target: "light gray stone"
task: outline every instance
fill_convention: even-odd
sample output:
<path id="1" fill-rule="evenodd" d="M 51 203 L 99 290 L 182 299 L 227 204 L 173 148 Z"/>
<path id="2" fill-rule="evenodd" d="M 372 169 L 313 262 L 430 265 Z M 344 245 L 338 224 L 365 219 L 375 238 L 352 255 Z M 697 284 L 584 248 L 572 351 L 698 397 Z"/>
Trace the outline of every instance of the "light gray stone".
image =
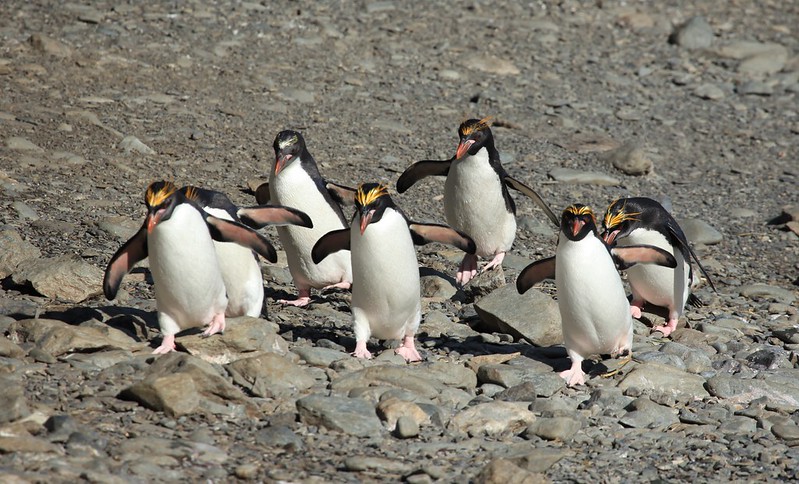
<path id="1" fill-rule="evenodd" d="M 638 428 L 664 429 L 679 421 L 677 410 L 658 404 L 645 397 L 641 397 L 630 403 L 627 408 L 628 412 L 618 421 L 623 425 L 627 427 Z"/>
<path id="2" fill-rule="evenodd" d="M 255 352 L 269 352 L 284 355 L 288 354 L 288 344 L 281 336 L 276 333 L 276 325 L 264 319 L 243 316 L 241 317 L 227 319 L 225 331 L 221 334 L 207 338 L 198 333 L 180 337 L 177 342 L 189 353 L 211 363 L 220 364 L 227 364 L 242 358 L 250 357 Z"/>
<path id="3" fill-rule="evenodd" d="M 743 435 L 751 435 L 755 433 L 757 429 L 757 422 L 755 419 L 739 415 L 733 415 L 722 421 L 718 429 L 718 431 L 724 434 Z"/>
<path id="4" fill-rule="evenodd" d="M 260 355 L 239 359 L 225 366 L 233 377 L 234 382 L 246 389 L 256 396 L 268 398 L 278 398 L 292 395 L 312 387 L 316 380 L 306 369 L 293 363 L 284 357 L 274 353 L 265 353 Z"/>
<path id="5" fill-rule="evenodd" d="M 30 283 L 37 292 L 48 297 L 74 303 L 82 302 L 88 298 L 102 293 L 103 274 L 102 270 L 76 256 L 61 256 L 56 258 L 34 259 L 18 266 L 12 276 L 15 283 L 20 284 Z"/>
<path id="6" fill-rule="evenodd" d="M 119 148 L 123 150 L 127 153 L 136 152 L 140 154 L 147 155 L 154 155 L 156 152 L 136 137 L 131 135 L 127 135 L 121 140 L 119 144 Z"/>
<path id="7" fill-rule="evenodd" d="M 45 319 L 24 319 L 11 324 L 9 328 L 9 335 L 14 342 L 33 342 L 41 350 L 53 356 L 59 356 L 76 351 L 82 352 L 109 349 L 134 350 L 143 346 L 121 331 L 107 326 L 90 327 L 86 326 L 73 326 L 57 320 Z"/>
<path id="8" fill-rule="evenodd" d="M 653 162 L 647 155 L 643 149 L 637 145 L 628 143 L 621 146 L 604 154 L 603 158 L 610 162 L 617 169 L 628 175 L 637 176 L 645 175 L 651 172 L 654 166 Z"/>
<path id="9" fill-rule="evenodd" d="M 776 286 L 758 283 L 747 284 L 740 287 L 739 292 L 742 296 L 750 298 L 763 298 L 787 304 L 791 304 L 796 298 L 795 292 Z"/>
<path id="10" fill-rule="evenodd" d="M 32 152 L 38 152 L 40 153 L 45 151 L 44 149 L 38 146 L 29 140 L 25 138 L 19 137 L 9 137 L 6 141 L 6 146 L 10 149 L 15 151 Z"/>
<path id="11" fill-rule="evenodd" d="M 616 186 L 620 184 L 620 180 L 607 174 L 596 172 L 591 172 L 567 168 L 555 168 L 549 172 L 549 176 L 555 180 L 563 183 L 584 184 L 606 186 Z"/>
<path id="12" fill-rule="evenodd" d="M 296 405 L 301 421 L 307 425 L 314 425 L 356 436 L 362 437 L 382 434 L 383 428 L 373 406 L 363 399 L 314 394 L 297 400 Z"/>
<path id="13" fill-rule="evenodd" d="M 476 477 L 474 481 L 475 484 L 543 484 L 549 482 L 545 475 L 539 473 L 535 473 L 520 467 L 508 460 L 500 458 L 496 458 L 489 462 L 480 472 Z"/>
<path id="14" fill-rule="evenodd" d="M 708 100 L 719 100 L 725 98 L 725 92 L 719 87 L 713 84 L 704 83 L 698 86 L 694 91 L 694 95 L 700 98 Z"/>
<path id="15" fill-rule="evenodd" d="M 791 411 L 799 410 L 799 388 L 795 384 L 783 384 L 767 380 L 755 379 L 744 379 L 722 374 L 714 376 L 707 380 L 707 388 L 711 395 L 727 400 L 730 404 L 747 404 L 759 398 L 765 397 L 770 405 Z"/>
<path id="16" fill-rule="evenodd" d="M 559 309 L 556 302 L 548 295 L 532 288 L 524 294 L 518 294 L 514 284 L 508 284 L 492 292 L 475 303 L 474 307 L 483 322 L 493 331 L 509 334 L 519 339 L 524 339 L 537 346 L 549 346 L 562 342 L 562 333 Z"/>
<path id="17" fill-rule="evenodd" d="M 323 368 L 327 368 L 335 361 L 347 358 L 347 359 L 351 358 L 349 354 L 343 352 L 336 349 L 326 348 L 315 346 L 299 346 L 291 349 L 291 351 L 296 354 L 309 365 Z"/>
<path id="18" fill-rule="evenodd" d="M 688 240 L 693 244 L 713 245 L 719 243 L 724 239 L 721 233 L 706 222 L 699 219 L 688 218 L 679 221 L 679 225 L 683 230 Z"/>
<path id="19" fill-rule="evenodd" d="M 526 432 L 527 435 L 534 435 L 542 438 L 546 440 L 555 440 L 566 441 L 570 440 L 573 436 L 582 426 L 580 421 L 567 417 L 553 417 L 551 418 L 539 418 L 529 426 Z"/>
<path id="20" fill-rule="evenodd" d="M 701 49 L 710 47 L 714 39 L 714 33 L 711 27 L 703 17 L 699 16 L 695 16 L 676 28 L 670 37 L 669 41 L 687 49 Z"/>
<path id="21" fill-rule="evenodd" d="M 690 400 L 706 398 L 708 394 L 704 387 L 705 379 L 698 375 L 691 374 L 672 367 L 655 363 L 645 363 L 637 366 L 625 376 L 618 386 L 622 390 L 633 387 L 642 390 L 655 391 L 671 395 L 679 399 L 686 399 Z"/>
<path id="22" fill-rule="evenodd" d="M 529 403 L 525 402 L 500 402 L 494 401 L 465 408 L 454 415 L 450 422 L 450 427 L 473 436 L 497 436 L 503 434 L 509 434 L 516 435 L 529 426 L 536 418 L 534 414 L 528 410 Z"/>
<path id="23" fill-rule="evenodd" d="M 0 424 L 16 421 L 31 414 L 27 403 L 23 386 L 13 379 L 6 377 L 0 377 L 0 387 L 3 389 L 0 393 Z"/>
<path id="24" fill-rule="evenodd" d="M 397 421 L 395 431 L 395 435 L 400 438 L 410 438 L 418 436 L 420 431 L 419 425 L 416 420 L 411 417 L 407 416 L 401 416 Z"/>
<path id="25" fill-rule="evenodd" d="M 451 338 L 459 338 L 464 339 L 479 336 L 479 333 L 463 322 L 455 321 L 440 311 L 436 310 L 432 310 L 425 315 L 418 332 L 432 338 L 439 338 L 443 336 Z"/>

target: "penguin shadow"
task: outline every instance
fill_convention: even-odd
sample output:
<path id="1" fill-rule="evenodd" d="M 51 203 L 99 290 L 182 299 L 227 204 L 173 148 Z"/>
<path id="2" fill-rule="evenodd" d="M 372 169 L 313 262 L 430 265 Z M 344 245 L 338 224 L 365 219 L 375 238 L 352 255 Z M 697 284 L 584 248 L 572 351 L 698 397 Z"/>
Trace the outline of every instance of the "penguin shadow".
<path id="1" fill-rule="evenodd" d="M 104 325 L 119 330 L 138 342 L 150 344 L 153 348 L 157 347 L 152 340 L 161 334 L 156 311 L 148 311 L 136 308 L 115 306 L 105 306 L 96 309 L 106 317 L 101 320 Z M 198 331 L 194 329 L 191 331 Z"/>

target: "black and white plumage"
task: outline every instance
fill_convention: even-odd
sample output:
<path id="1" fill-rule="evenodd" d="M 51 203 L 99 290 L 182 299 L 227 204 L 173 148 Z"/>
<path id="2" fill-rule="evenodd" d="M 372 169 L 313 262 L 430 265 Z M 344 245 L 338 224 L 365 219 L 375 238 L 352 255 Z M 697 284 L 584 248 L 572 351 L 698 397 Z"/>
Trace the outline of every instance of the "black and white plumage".
<path id="1" fill-rule="evenodd" d="M 444 188 L 444 209 L 447 222 L 451 227 L 470 235 L 477 247 L 477 254 L 466 254 L 455 277 L 458 283 L 465 284 L 477 274 L 477 256 L 493 258 L 482 270 L 488 270 L 501 264 L 506 252 L 512 247 L 516 231 L 516 206 L 508 191 L 509 187 L 520 191 L 534 200 L 557 227 L 558 219 L 539 195 L 531 188 L 509 176 L 501 165 L 499 154 L 494 145 L 494 139 L 487 120 L 470 119 L 461 124 L 458 131 L 460 140 L 454 158 L 442 161 L 426 160 L 415 163 L 405 170 L 397 182 L 398 193 L 404 192 L 422 178 L 434 175 L 447 177 Z"/>
<path id="2" fill-rule="evenodd" d="M 338 251 L 351 250 L 353 276 L 352 311 L 356 342 L 354 357 L 372 358 L 366 344 L 371 336 L 381 339 L 402 339 L 402 345 L 395 351 L 409 362 L 422 359 L 415 347 L 414 336 L 421 319 L 421 301 L 419 268 L 414 246 L 434 241 L 449 244 L 474 254 L 475 244 L 469 237 L 446 226 L 410 222 L 392 200 L 384 186 L 376 184 L 364 184 L 359 187 L 355 198 L 356 212 L 349 228 L 331 232 L 322 237 L 313 248 L 313 260 L 320 262 Z"/>
<path id="3" fill-rule="evenodd" d="M 535 262 L 524 269 L 517 278 L 517 290 L 523 294 L 538 281 L 555 278 L 565 347 L 572 363 L 571 368 L 560 373 L 569 386 L 585 383 L 585 375 L 580 365 L 584 359 L 594 354 L 609 354 L 616 356 L 631 350 L 633 329 L 629 303 L 617 268 L 626 269 L 638 263 L 658 264 L 673 267 L 677 264 L 672 255 L 661 249 L 649 246 L 636 246 L 609 248 L 598 235 L 594 214 L 587 206 L 576 204 L 570 206 L 563 212 L 556 256 Z"/>
<path id="4" fill-rule="evenodd" d="M 233 242 L 225 242 L 213 241 L 216 251 L 228 299 L 225 313 L 226 317 L 236 317 L 244 315 L 255 317 L 260 316 L 264 299 L 263 278 L 256 254 L 250 249 Z M 221 219 L 242 223 L 257 229 L 267 225 L 278 225 L 289 224 L 304 227 L 312 227 L 311 219 L 303 212 L 287 207 L 268 205 L 249 207 L 237 207 L 224 193 L 187 185 L 179 190 L 186 196 L 198 204 L 209 214 Z"/>
<path id="5" fill-rule="evenodd" d="M 679 317 L 683 314 L 686 303 L 701 305 L 700 301 L 690 293 L 695 276 L 691 263 L 692 257 L 715 291 L 714 284 L 688 243 L 687 239 L 674 217 L 657 201 L 644 197 L 634 197 L 614 201 L 607 209 L 603 221 L 603 237 L 609 245 L 625 246 L 645 244 L 655 246 L 673 254 L 677 263 L 676 268 L 672 269 L 653 265 L 642 265 L 631 268 L 627 273 L 633 296 L 631 310 L 634 317 L 639 318 L 645 301 L 668 309 L 668 320 L 665 325 L 652 328 L 668 336 L 675 330 Z"/>
<path id="6" fill-rule="evenodd" d="M 311 258 L 311 250 L 320 237 L 329 232 L 347 227 L 347 221 L 341 209 L 341 190 L 346 191 L 345 187 L 327 183 L 322 179 L 315 161 L 307 149 L 303 136 L 295 131 L 287 130 L 279 133 L 274 142 L 275 159 L 271 171 L 268 186 L 268 200 L 265 196 L 266 191 L 259 187 L 261 198 L 257 199 L 259 205 L 268 202 L 298 209 L 307 214 L 313 222 L 312 228 L 286 226 L 277 228 L 279 238 L 286 253 L 289 269 L 299 294 L 296 300 L 280 300 L 285 304 L 304 306 L 310 303 L 310 289 L 349 288 L 352 281 L 352 271 L 348 253 L 344 252 L 332 255 L 321 264 L 314 264 Z"/>
<path id="7" fill-rule="evenodd" d="M 153 353 L 165 353 L 175 349 L 175 333 L 186 329 L 208 325 L 204 335 L 209 336 L 225 329 L 225 312 L 228 300 L 213 241 L 236 242 L 256 252 L 271 262 L 277 261 L 275 250 L 268 241 L 249 227 L 209 215 L 192 200 L 190 190 L 188 198 L 170 182 L 161 181 L 150 184 L 145 195 L 147 216 L 141 229 L 114 254 L 106 268 L 103 285 L 105 297 L 111 300 L 115 298 L 123 277 L 141 260 L 149 257 L 149 266 L 153 277 L 159 325 L 163 336 L 163 342 Z"/>

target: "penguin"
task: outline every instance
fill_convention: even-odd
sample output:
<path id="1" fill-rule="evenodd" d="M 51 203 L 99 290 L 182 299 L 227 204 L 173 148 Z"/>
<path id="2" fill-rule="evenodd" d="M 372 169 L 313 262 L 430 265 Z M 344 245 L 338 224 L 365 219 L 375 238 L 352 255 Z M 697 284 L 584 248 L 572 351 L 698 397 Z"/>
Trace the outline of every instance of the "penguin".
<path id="1" fill-rule="evenodd" d="M 447 224 L 471 236 L 477 246 L 477 254 L 466 254 L 456 274 L 456 281 L 463 286 L 477 274 L 477 256 L 493 258 L 482 271 L 501 265 L 506 253 L 512 246 L 516 231 L 516 207 L 507 187 L 518 190 L 531 198 L 545 213 L 554 225 L 558 226 L 558 218 L 535 191 L 507 174 L 501 164 L 489 123 L 489 118 L 480 120 L 470 119 L 462 123 L 458 130 L 460 141 L 453 158 L 442 161 L 427 160 L 414 163 L 403 172 L 397 182 L 397 192 L 403 193 L 421 179 L 430 175 L 446 176 L 443 202 Z"/>
<path id="2" fill-rule="evenodd" d="M 123 277 L 140 261 L 149 257 L 149 264 L 153 279 L 159 325 L 163 336 L 162 344 L 154 350 L 155 355 L 175 350 L 175 334 L 188 328 L 208 326 L 203 335 L 208 336 L 225 330 L 225 312 L 228 300 L 213 241 L 235 242 L 251 249 L 271 262 L 277 261 L 275 248 L 262 236 L 248 227 L 209 215 L 192 200 L 194 196 L 189 188 L 187 197 L 172 182 L 158 181 L 149 185 L 145 194 L 147 215 L 140 230 L 113 255 L 105 271 L 103 289 L 106 298 L 111 301 L 115 298 Z"/>
<path id="3" fill-rule="evenodd" d="M 603 221 L 603 238 L 610 245 L 624 246 L 646 244 L 658 247 L 672 254 L 678 263 L 674 270 L 654 265 L 642 265 L 629 268 L 627 274 L 632 293 L 631 309 L 633 317 L 639 318 L 645 302 L 668 308 L 668 320 L 665 325 L 655 327 L 652 331 L 660 331 L 667 337 L 675 330 L 679 318 L 683 313 L 686 304 L 701 306 L 701 301 L 690 292 L 695 275 L 691 263 L 692 257 L 715 292 L 715 285 L 691 248 L 684 233 L 672 215 L 657 201 L 644 197 L 634 197 L 614 201 L 606 210 Z"/>
<path id="4" fill-rule="evenodd" d="M 609 248 L 599 236 L 594 214 L 588 206 L 575 204 L 566 208 L 562 214 L 556 255 L 530 264 L 519 275 L 516 282 L 518 292 L 522 294 L 539 281 L 554 278 L 557 288 L 559 312 L 561 316 L 564 344 L 572 363 L 570 368 L 560 373 L 570 387 L 585 383 L 585 375 L 580 364 L 584 359 L 594 354 L 609 354 L 615 357 L 631 352 L 633 329 L 630 306 L 617 268 L 626 269 L 638 263 L 656 264 L 673 268 L 677 263 L 671 254 L 657 247 L 643 245 Z"/>
<path id="5" fill-rule="evenodd" d="M 243 316 L 259 317 L 262 311 L 264 294 L 262 273 L 257 255 L 250 249 L 233 242 L 223 242 L 213 241 L 227 294 L 228 302 L 224 315 L 229 318 Z M 287 207 L 268 205 L 242 208 L 235 206 L 224 193 L 192 186 L 187 186 L 180 189 L 183 195 L 195 202 L 207 213 L 221 219 L 240 223 L 244 221 L 249 227 L 260 228 L 266 225 L 289 224 L 305 227 L 313 227 L 310 218 L 303 212 Z"/>
<path id="6" fill-rule="evenodd" d="M 279 238 L 286 253 L 289 269 L 299 296 L 294 300 L 280 300 L 284 305 L 305 306 L 310 303 L 311 288 L 320 289 L 338 288 L 349 289 L 352 281 L 352 271 L 348 253 L 344 252 L 331 255 L 321 264 L 314 264 L 311 258 L 311 250 L 320 237 L 329 232 L 347 227 L 347 221 L 339 204 L 347 202 L 340 195 L 347 192 L 346 187 L 327 183 L 322 179 L 314 159 L 308 151 L 304 138 L 299 132 L 288 130 L 279 133 L 274 140 L 275 159 L 271 171 L 267 191 L 261 185 L 256 192 L 261 197 L 256 201 L 260 204 L 268 202 L 293 207 L 306 213 L 314 221 L 311 229 L 289 226 L 277 228 Z"/>
<path id="7" fill-rule="evenodd" d="M 469 253 L 475 253 L 475 243 L 466 235 L 443 225 L 425 224 L 410 221 L 394 203 L 384 185 L 368 183 L 359 186 L 355 198 L 356 210 L 349 228 L 333 231 L 320 238 L 312 250 L 313 262 L 321 262 L 338 251 L 351 250 L 353 281 L 351 305 L 356 344 L 353 356 L 360 358 L 372 358 L 367 348 L 367 341 L 372 336 L 379 339 L 401 339 L 401 346 L 394 351 L 408 362 L 420 361 L 421 357 L 415 347 L 414 337 L 421 321 L 421 300 L 419 267 L 414 244 L 419 245 L 434 241 L 449 244 Z"/>

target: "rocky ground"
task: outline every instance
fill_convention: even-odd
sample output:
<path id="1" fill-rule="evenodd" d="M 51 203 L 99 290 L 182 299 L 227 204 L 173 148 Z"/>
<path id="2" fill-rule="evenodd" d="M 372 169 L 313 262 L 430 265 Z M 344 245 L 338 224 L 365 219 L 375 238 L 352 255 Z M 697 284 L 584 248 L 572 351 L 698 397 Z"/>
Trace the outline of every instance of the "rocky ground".
<path id="1" fill-rule="evenodd" d="M 529 482 L 552 481 L 736 481 L 796 479 L 799 460 L 799 359 L 798 272 L 799 4 L 784 1 L 546 2 L 261 2 L 219 1 L 74 3 L 12 0 L 0 3 L 0 328 L 6 337 L 0 339 L 0 469 L 6 482 L 285 481 Z M 142 223 L 144 188 L 156 178 L 223 190 L 243 206 L 254 202 L 249 188 L 267 173 L 275 134 L 286 128 L 301 129 L 324 174 L 337 183 L 394 182 L 405 166 L 420 159 L 445 159 L 454 153 L 461 120 L 491 115 L 503 163 L 510 174 L 536 187 L 557 212 L 576 201 L 601 209 L 620 195 L 648 196 L 669 202 L 719 289 L 698 288 L 704 307 L 689 310 L 671 339 L 649 330 L 664 314 L 647 312 L 636 326 L 634 361 L 610 378 L 593 377 L 585 386 L 567 389 L 555 372 L 569 365 L 560 341 L 552 284 L 519 297 L 511 284 L 525 263 L 554 254 L 556 234 L 533 204 L 517 195 L 520 229 L 503 271 L 484 275 L 461 291 L 452 286 L 458 253 L 436 245 L 419 249 L 425 295 L 419 341 L 424 363 L 407 365 L 387 350 L 370 362 L 353 359 L 348 292 L 324 293 L 309 309 L 283 308 L 274 301 L 294 292 L 285 264 L 263 265 L 267 298 L 263 319 L 231 320 L 225 335 L 203 340 L 193 333 L 178 337 L 179 352 L 155 358 L 149 355 L 158 336 L 147 264 L 126 277 L 119 299 L 110 303 L 101 296 L 102 273 L 111 255 Z M 413 219 L 442 222 L 442 180 L 427 180 L 395 199 Z M 590 367 L 596 375 L 618 364 L 609 359 Z M 278 245 L 275 229 L 264 231 Z"/>

